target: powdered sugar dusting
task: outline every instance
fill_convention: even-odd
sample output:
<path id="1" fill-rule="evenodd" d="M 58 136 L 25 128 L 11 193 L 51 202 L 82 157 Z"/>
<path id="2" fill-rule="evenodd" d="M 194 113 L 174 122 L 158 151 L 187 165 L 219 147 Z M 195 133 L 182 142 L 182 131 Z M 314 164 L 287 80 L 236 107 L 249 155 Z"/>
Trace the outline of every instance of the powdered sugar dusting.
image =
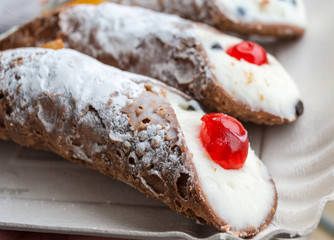
<path id="1" fill-rule="evenodd" d="M 206 217 L 201 209 L 205 203 L 198 204 L 198 198 L 205 199 L 200 190 L 197 195 L 192 193 L 197 189 L 195 171 L 193 171 L 190 151 L 186 150 L 185 140 L 193 153 L 195 149 L 191 143 L 194 139 L 185 139 L 175 115 L 178 114 L 176 106 L 182 108 L 191 104 L 195 110 L 199 104 L 188 102 L 177 94 L 167 92 L 167 99 L 165 99 L 158 88 L 149 88 L 150 84 L 154 85 L 154 80 L 133 74 L 129 74 L 102 64 L 91 58 L 71 50 L 49 50 L 33 48 L 5 51 L 0 56 L 0 92 L 2 97 L 0 114 L 6 134 L 13 140 L 25 145 L 25 141 L 29 141 L 28 146 L 43 147 L 74 161 L 85 161 L 88 165 L 136 187 L 148 194 L 163 200 L 171 207 L 181 212 L 180 204 L 185 201 L 190 202 L 187 206 L 195 206 L 187 212 L 197 212 Z M 10 128 L 23 128 L 22 137 Z M 10 111 L 4 110 L 2 106 L 13 104 L 14 108 Z M 187 111 L 182 116 L 189 116 Z M 147 110 L 141 112 L 139 107 Z M 184 119 L 177 115 L 179 121 Z M 196 127 L 189 130 L 193 133 Z M 148 118 L 149 122 L 143 121 Z M 173 200 L 178 200 L 178 204 Z"/>
<path id="2" fill-rule="evenodd" d="M 154 12 L 141 8 L 124 6 L 110 3 L 104 3 L 97 6 L 80 4 L 67 9 L 60 14 L 60 20 L 59 25 L 62 32 L 68 36 L 69 42 L 76 45 L 85 46 L 84 51 L 90 55 L 95 57 L 101 54 L 107 53 L 112 55 L 115 59 L 122 58 L 122 54 L 126 53 L 130 50 L 135 49 L 148 35 L 153 34 L 159 37 L 165 41 L 172 41 L 177 36 L 181 34 L 184 36 L 189 35 L 194 35 L 195 33 L 191 28 L 181 31 L 176 27 L 179 23 L 181 19 L 178 17 Z M 91 35 L 94 34 L 94 40 L 97 44 L 91 45 Z M 73 25 L 73 22 L 80 21 L 80 26 Z"/>
<path id="3" fill-rule="evenodd" d="M 6 51 L 2 53 L 2 63 L 5 69 L 7 65 L 11 64 L 12 59 L 22 58 L 22 64 L 15 68 L 15 72 L 21 75 L 21 79 L 15 84 L 9 84 L 8 90 L 12 93 L 16 88 L 17 84 L 21 84 L 21 88 L 26 94 L 26 100 L 28 101 L 40 94 L 50 92 L 54 94 L 69 95 L 77 100 L 80 112 L 89 102 L 95 109 L 100 109 L 106 107 L 101 105 L 107 103 L 111 95 L 113 95 L 113 104 L 118 110 L 126 105 L 128 98 L 125 94 L 129 94 L 129 99 L 138 96 L 144 89 L 125 77 L 121 71 L 102 64 L 94 59 L 72 50 L 68 49 L 64 49 L 56 51 L 47 49 L 48 50 L 29 48 L 26 49 L 14 50 Z M 11 70 L 8 70 L 7 74 L 11 74 Z M 113 80 L 118 78 L 118 81 Z"/>
<path id="4" fill-rule="evenodd" d="M 59 120 L 52 116 L 57 110 L 48 111 L 44 101 L 38 101 L 38 99 L 48 94 L 50 101 L 61 101 L 60 105 L 56 102 L 50 103 L 51 108 L 64 107 L 64 111 L 69 112 L 69 116 L 75 116 L 77 126 L 83 126 L 94 129 L 98 136 L 98 139 L 87 139 L 89 147 L 88 154 L 103 153 L 107 146 L 99 138 L 107 137 L 114 142 L 124 143 L 129 140 L 128 148 L 135 147 L 134 154 L 142 157 L 142 164 L 148 164 L 153 160 L 161 157 L 169 160 L 161 164 L 165 170 L 172 169 L 174 165 L 178 165 L 180 156 L 173 152 L 168 153 L 170 143 L 164 139 L 170 127 L 168 122 L 164 127 L 156 124 L 150 124 L 145 130 L 137 131 L 130 127 L 128 115 L 121 110 L 127 105 L 131 105 L 146 89 L 144 85 L 148 83 L 153 85 L 152 91 L 158 93 L 162 92 L 159 87 L 154 86 L 155 81 L 149 78 L 134 74 L 125 72 L 103 64 L 92 58 L 70 49 L 57 50 L 33 48 L 24 48 L 1 52 L 0 58 L 0 91 L 7 91 L 6 95 L 12 99 L 17 99 L 17 103 L 13 110 L 13 114 L 6 116 L 10 121 L 21 126 L 25 126 L 30 113 L 36 112 L 36 116 L 43 125 L 45 130 L 49 133 L 56 131 L 60 135 L 64 134 L 67 141 L 73 143 L 74 139 L 83 137 L 76 132 L 72 135 L 67 133 L 68 129 L 59 128 Z M 91 157 L 87 155 L 87 150 L 81 145 L 74 145 L 73 157 L 90 163 Z M 53 96 L 61 96 L 58 100 Z M 161 82 L 156 86 L 162 86 Z M 107 136 L 104 131 L 108 131 Z"/>
<path id="5" fill-rule="evenodd" d="M 78 126 L 94 126 L 99 135 L 105 136 L 105 131 L 109 131 L 109 136 L 118 136 L 119 141 L 132 137 L 127 131 L 129 117 L 120 110 L 127 104 L 131 103 L 133 98 L 138 97 L 145 89 L 144 85 L 133 82 L 131 79 L 138 80 L 144 77 L 133 74 L 128 75 L 119 70 L 101 63 L 94 59 L 73 50 L 66 49 L 58 50 L 31 48 L 4 51 L 1 55 L 1 69 L 0 76 L 4 78 L 0 83 L 0 88 L 7 92 L 9 98 L 17 99 L 12 114 L 6 117 L 20 126 L 25 126 L 30 114 L 37 110 L 36 116 L 49 134 L 56 131 L 60 134 L 65 134 L 66 141 L 71 142 L 75 139 L 83 137 L 78 135 L 73 136 L 66 134 L 67 129 L 59 129 L 59 119 L 52 115 L 58 110 L 48 110 L 47 102 L 37 100 L 46 97 L 48 101 L 57 101 L 49 103 L 52 108 L 62 106 L 69 116 L 74 116 Z M 87 151 L 81 146 L 74 146 L 73 157 L 90 162 L 91 158 L 86 155 Z M 106 149 L 106 145 L 100 144 L 93 139 L 88 142 L 91 155 Z M 58 100 L 53 96 L 59 96 Z"/>
<path id="6" fill-rule="evenodd" d="M 239 76 L 232 74 L 222 77 L 218 67 L 214 69 L 216 65 L 222 66 L 221 59 L 221 51 L 211 50 L 211 43 L 220 42 L 219 34 L 203 25 L 196 24 L 181 18 L 136 7 L 132 7 L 108 3 L 97 5 L 78 5 L 62 10 L 59 16 L 60 31 L 64 38 L 67 45 L 96 58 L 125 70 L 142 74 L 155 78 L 172 86 L 180 89 L 200 102 L 209 109 L 236 115 L 241 119 L 254 119 L 260 122 L 271 122 L 271 119 L 287 119 L 292 122 L 296 118 L 295 106 L 299 101 L 298 89 L 282 67 L 268 69 L 265 77 L 260 74 L 260 79 L 277 75 L 276 79 L 288 79 L 288 81 L 275 81 L 282 86 L 292 86 L 286 94 L 282 94 L 281 88 L 271 88 L 277 91 L 266 91 L 266 81 L 261 81 L 264 91 L 255 90 L 257 84 L 248 85 L 240 95 L 240 84 L 237 84 Z M 261 111 L 274 115 L 274 117 L 268 116 L 260 120 L 257 115 Z M 213 36 L 209 41 L 205 41 L 201 29 Z M 254 73 L 242 68 L 238 75 L 254 74 Z M 224 96 L 236 102 L 233 106 L 225 103 Z M 264 65 L 257 73 L 262 73 L 267 69 Z M 215 89 L 210 95 L 205 94 L 208 89 Z M 283 99 L 284 104 L 277 100 L 281 100 L 282 96 L 288 96 L 288 99 Z M 237 67 L 243 68 L 242 63 L 238 61 Z M 270 73 L 272 69 L 277 70 L 275 74 Z M 226 84 L 221 84 L 220 78 L 224 80 Z M 210 96 L 215 95 L 221 96 L 214 98 Z M 233 38 L 238 42 L 242 39 Z M 240 78 L 247 79 L 246 75 Z M 234 65 L 228 67 L 235 69 Z M 276 94 L 271 96 L 268 92 Z M 227 87 L 233 86 L 232 90 Z M 225 39 L 230 39 L 227 35 Z"/>

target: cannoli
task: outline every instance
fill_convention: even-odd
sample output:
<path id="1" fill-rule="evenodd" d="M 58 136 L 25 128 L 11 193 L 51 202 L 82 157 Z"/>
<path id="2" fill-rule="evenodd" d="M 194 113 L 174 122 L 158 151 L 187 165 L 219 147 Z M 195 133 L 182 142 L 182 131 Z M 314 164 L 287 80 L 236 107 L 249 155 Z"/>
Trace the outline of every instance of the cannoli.
<path id="1" fill-rule="evenodd" d="M 228 141 L 222 147 L 233 145 L 235 149 L 229 148 L 218 150 L 225 152 L 229 158 L 225 164 L 210 157 L 217 153 L 207 150 L 204 144 L 210 144 L 209 138 L 215 133 L 210 126 L 217 116 L 205 115 L 198 104 L 179 92 L 147 77 L 125 72 L 103 64 L 92 58 L 70 49 L 55 50 L 36 48 L 24 48 L 0 52 L 0 138 L 13 141 L 24 146 L 52 151 L 69 160 L 85 165 L 126 183 L 146 194 L 164 202 L 172 209 L 205 224 L 213 225 L 219 230 L 242 237 L 249 237 L 255 235 L 269 224 L 275 212 L 277 203 L 277 195 L 274 183 L 265 167 L 248 145 L 247 133 L 240 124 L 227 115 L 219 114 L 218 118 L 227 119 L 227 126 L 220 128 Z M 245 157 L 243 165 L 239 166 L 241 157 Z M 244 149 L 248 150 L 248 155 L 243 155 Z M 229 125 L 233 131 L 228 130 Z"/>
<path id="2" fill-rule="evenodd" d="M 16 31 L 0 41 L 0 50 L 19 47 L 40 46 L 56 39 L 61 40 L 65 47 L 76 49 L 105 63 L 126 70 L 155 78 L 181 90 L 195 99 L 207 109 L 214 112 L 223 112 L 244 121 L 251 121 L 261 124 L 280 124 L 294 121 L 303 111 L 303 106 L 298 89 L 289 75 L 274 57 L 269 54 L 260 46 L 251 42 L 245 42 L 240 39 L 223 34 L 208 26 L 191 22 L 175 16 L 163 14 L 140 8 L 108 3 L 104 3 L 100 5 L 92 5 L 80 4 L 62 8 L 40 17 L 21 27 Z"/>
<path id="3" fill-rule="evenodd" d="M 306 24 L 306 19 L 305 8 L 303 0 L 214 0 L 108 0 L 111 2 L 119 3 L 127 5 L 138 6 L 161 12 L 178 15 L 185 18 L 195 21 L 202 22 L 215 27 L 222 31 L 228 31 L 244 35 L 251 35 L 270 36 L 276 38 L 294 38 L 302 36 L 305 30 Z"/>

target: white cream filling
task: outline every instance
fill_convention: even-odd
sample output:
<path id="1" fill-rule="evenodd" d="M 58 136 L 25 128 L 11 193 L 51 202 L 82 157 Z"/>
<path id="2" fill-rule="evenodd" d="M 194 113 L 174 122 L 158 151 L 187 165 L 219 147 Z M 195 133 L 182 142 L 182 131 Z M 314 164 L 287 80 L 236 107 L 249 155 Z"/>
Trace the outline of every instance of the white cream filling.
<path id="1" fill-rule="evenodd" d="M 301 27 L 306 27 L 306 17 L 305 8 L 303 0 L 240 0 L 217 0 L 218 5 L 224 13 L 226 12 L 227 16 L 231 19 L 237 22 L 241 19 L 243 21 L 248 23 L 255 22 L 261 22 L 265 24 L 284 24 L 293 25 Z"/>
<path id="2" fill-rule="evenodd" d="M 256 111 L 262 110 L 277 116 L 291 120 L 295 119 L 296 110 L 295 107 L 301 97 L 299 91 L 293 80 L 279 62 L 271 55 L 267 54 L 269 64 L 265 64 L 260 66 L 249 63 L 243 60 L 239 60 L 226 54 L 226 50 L 230 47 L 241 42 L 241 39 L 223 34 L 216 33 L 198 26 L 197 30 L 209 58 L 210 67 L 216 76 L 218 81 L 228 94 L 237 100 L 249 106 L 251 110 Z M 211 49 L 215 43 L 219 43 L 223 49 Z"/>
<path id="3" fill-rule="evenodd" d="M 168 98 L 172 104 L 186 141 L 187 146 L 193 155 L 193 161 L 198 177 L 200 186 L 202 189 L 206 200 L 220 218 L 236 229 L 243 230 L 250 227 L 258 227 L 264 222 L 274 204 L 275 192 L 274 188 L 270 180 L 271 178 L 266 168 L 257 157 L 252 149 L 249 147 L 249 153 L 243 168 L 236 170 L 225 170 L 217 164 L 210 158 L 202 144 L 199 137 L 201 121 L 200 119 L 204 114 L 195 101 L 187 102 L 179 96 L 174 94 L 168 93 Z M 185 110 L 189 104 L 197 110 L 195 111 L 189 111 Z"/>

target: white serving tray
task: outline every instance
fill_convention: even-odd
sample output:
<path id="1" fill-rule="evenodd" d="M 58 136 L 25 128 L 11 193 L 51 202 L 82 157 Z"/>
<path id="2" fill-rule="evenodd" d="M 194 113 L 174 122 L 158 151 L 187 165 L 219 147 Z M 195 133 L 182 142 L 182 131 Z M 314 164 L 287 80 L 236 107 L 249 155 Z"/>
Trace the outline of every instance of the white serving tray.
<path id="1" fill-rule="evenodd" d="M 177 238 L 194 239 L 198 238 L 217 239 L 237 239 L 228 235 L 217 232 L 214 228 L 196 224 L 195 222 L 173 212 L 160 202 L 147 198 L 135 190 L 124 184 L 113 180 L 94 171 L 68 162 L 50 153 L 23 148 L 13 143 L 0 141 L 0 228 L 37 231 L 149 239 L 168 238 Z M 271 225 L 253 239 L 267 239 L 276 235 L 290 237 L 309 234 L 316 228 L 325 204 L 334 198 L 334 123 L 332 119 L 334 115 L 334 48 L 333 44 L 334 34 L 334 5 L 332 0 L 306 0 L 309 20 L 308 29 L 302 40 L 277 43 L 271 49 L 295 79 L 302 93 L 305 109 L 304 115 L 294 124 L 272 127 L 259 126 L 248 124 L 252 145 L 268 167 L 276 183 L 279 195 L 279 199 L 277 213 Z"/>

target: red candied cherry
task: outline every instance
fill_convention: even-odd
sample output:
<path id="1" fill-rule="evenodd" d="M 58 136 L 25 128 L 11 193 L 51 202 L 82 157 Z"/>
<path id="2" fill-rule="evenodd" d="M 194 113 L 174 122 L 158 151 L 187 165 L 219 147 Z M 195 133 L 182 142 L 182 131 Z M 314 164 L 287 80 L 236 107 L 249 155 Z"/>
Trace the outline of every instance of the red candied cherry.
<path id="1" fill-rule="evenodd" d="M 255 64 L 260 66 L 264 64 L 268 64 L 267 53 L 265 49 L 259 45 L 253 42 L 248 41 L 244 41 L 231 47 L 226 51 L 228 55 L 229 55 L 239 60 L 242 59 L 250 63 Z"/>
<path id="2" fill-rule="evenodd" d="M 222 113 L 212 113 L 204 115 L 201 119 L 202 123 L 200 133 L 200 137 L 203 144 L 211 159 L 225 169 L 238 169 L 242 168 L 246 160 L 248 153 L 249 144 L 248 139 L 248 133 L 239 121 L 234 118 Z"/>

